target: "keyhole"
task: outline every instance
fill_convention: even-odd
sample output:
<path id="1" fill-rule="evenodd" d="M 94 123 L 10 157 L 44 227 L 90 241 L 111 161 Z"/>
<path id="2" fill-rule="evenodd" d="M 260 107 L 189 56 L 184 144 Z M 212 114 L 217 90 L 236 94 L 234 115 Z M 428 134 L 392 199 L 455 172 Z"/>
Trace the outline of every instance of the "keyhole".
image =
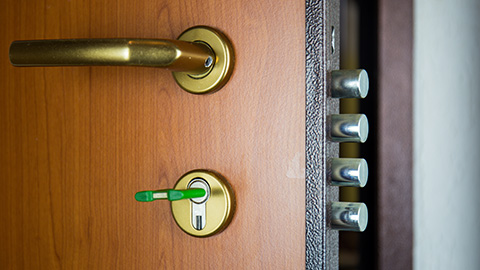
<path id="1" fill-rule="evenodd" d="M 191 203 L 191 224 L 193 228 L 199 231 L 205 228 L 207 222 L 206 217 L 206 204 L 210 196 L 210 187 L 207 181 L 202 178 L 196 178 L 192 180 L 188 183 L 188 188 L 200 188 L 205 190 L 205 196 L 197 198 L 190 199 Z"/>

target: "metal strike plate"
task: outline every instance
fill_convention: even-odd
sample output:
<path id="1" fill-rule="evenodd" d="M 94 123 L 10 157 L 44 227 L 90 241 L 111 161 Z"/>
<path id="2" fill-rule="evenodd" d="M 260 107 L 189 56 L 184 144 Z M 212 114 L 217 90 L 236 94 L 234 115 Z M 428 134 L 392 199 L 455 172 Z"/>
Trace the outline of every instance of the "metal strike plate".
<path id="1" fill-rule="evenodd" d="M 198 237 L 205 237 L 213 235 L 220 232 L 226 228 L 230 222 L 234 214 L 235 202 L 234 194 L 230 186 L 222 176 L 215 172 L 204 170 L 196 170 L 187 173 L 179 179 L 174 188 L 181 190 L 192 188 L 202 188 L 206 190 L 206 194 L 204 197 L 185 200 L 171 201 L 171 208 L 173 216 L 178 226 L 186 233 Z"/>

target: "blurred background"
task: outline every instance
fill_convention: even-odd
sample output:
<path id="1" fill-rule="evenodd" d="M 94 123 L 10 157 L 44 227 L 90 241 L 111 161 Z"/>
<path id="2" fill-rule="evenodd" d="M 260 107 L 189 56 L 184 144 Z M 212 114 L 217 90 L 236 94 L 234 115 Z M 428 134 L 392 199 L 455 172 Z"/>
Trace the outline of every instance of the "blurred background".
<path id="1" fill-rule="evenodd" d="M 368 161 L 370 173 L 369 182 L 364 188 L 341 188 L 341 201 L 364 201 L 369 208 L 369 225 L 364 233 L 340 232 L 340 269 L 480 269 L 480 234 L 477 229 L 480 219 L 480 115 L 480 0 L 441 1 L 427 0 L 394 1 L 390 0 L 363 1 L 357 0 L 341 0 L 341 69 L 367 69 L 370 80 L 370 93 L 364 100 L 342 100 L 341 113 L 365 113 L 370 120 L 370 134 L 366 144 L 341 144 L 341 157 L 362 157 Z"/>

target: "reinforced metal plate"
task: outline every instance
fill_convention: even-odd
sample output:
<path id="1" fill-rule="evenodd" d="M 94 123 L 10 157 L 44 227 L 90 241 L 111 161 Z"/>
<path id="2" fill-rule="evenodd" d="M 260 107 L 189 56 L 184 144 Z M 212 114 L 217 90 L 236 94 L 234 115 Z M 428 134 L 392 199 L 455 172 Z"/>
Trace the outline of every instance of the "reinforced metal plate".
<path id="1" fill-rule="evenodd" d="M 338 143 L 328 143 L 326 133 L 326 119 L 327 115 L 338 113 L 338 101 L 330 98 L 328 92 L 330 71 L 339 68 L 339 39 L 334 37 L 339 35 L 339 1 L 328 1 L 306 0 L 306 7 L 306 176 L 306 269 L 338 269 L 338 232 L 330 229 L 328 225 L 328 206 L 334 201 L 338 201 L 338 187 L 329 186 L 326 180 L 326 171 L 327 161 L 331 158 L 338 157 Z"/>

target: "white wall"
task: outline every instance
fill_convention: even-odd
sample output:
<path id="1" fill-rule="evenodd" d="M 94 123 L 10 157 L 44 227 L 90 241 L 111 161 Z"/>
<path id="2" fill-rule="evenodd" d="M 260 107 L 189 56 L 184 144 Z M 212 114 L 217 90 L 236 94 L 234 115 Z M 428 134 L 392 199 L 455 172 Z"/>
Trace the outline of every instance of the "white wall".
<path id="1" fill-rule="evenodd" d="M 480 0 L 415 0 L 414 59 L 414 265 L 416 270 L 431 269 L 480 269 Z"/>

